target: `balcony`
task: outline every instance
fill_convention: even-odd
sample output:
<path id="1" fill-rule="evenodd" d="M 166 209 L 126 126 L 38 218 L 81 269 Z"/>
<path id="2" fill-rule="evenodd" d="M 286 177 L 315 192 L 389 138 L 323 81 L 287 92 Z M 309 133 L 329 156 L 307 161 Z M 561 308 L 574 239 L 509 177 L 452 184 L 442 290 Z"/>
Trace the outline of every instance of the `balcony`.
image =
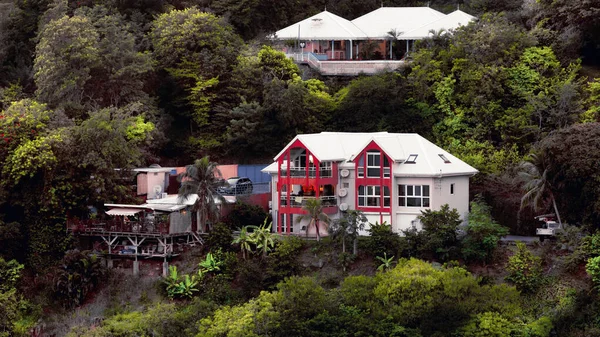
<path id="1" fill-rule="evenodd" d="M 120 233 L 153 234 L 161 235 L 168 234 L 169 230 L 169 224 L 165 222 L 135 221 L 123 222 L 119 220 L 89 220 L 69 219 L 67 222 L 67 229 L 74 233 L 81 233 L 98 234 L 116 232 Z"/>
<path id="2" fill-rule="evenodd" d="M 316 199 L 316 197 L 308 196 L 300 196 L 290 195 L 290 207 L 295 208 L 301 208 L 305 206 L 307 202 L 307 200 Z M 333 207 L 337 206 L 337 196 L 322 196 L 318 198 L 320 199 L 323 207 Z M 280 206 L 287 206 L 287 196 L 283 195 L 282 194 L 280 202 Z"/>
<path id="3" fill-rule="evenodd" d="M 295 53 L 285 55 L 291 58 L 297 63 L 306 64 L 313 69 L 317 71 L 322 75 L 327 76 L 357 76 L 361 74 L 372 75 L 386 71 L 393 71 L 408 65 L 408 61 L 400 60 L 361 60 L 357 61 L 347 60 L 328 60 L 324 61 L 319 59 L 314 53 Z"/>
<path id="4" fill-rule="evenodd" d="M 306 167 L 293 167 L 289 170 L 290 174 L 290 177 L 295 178 L 306 178 Z M 319 171 L 319 178 L 330 178 L 333 176 L 331 168 L 321 168 Z M 308 168 L 308 178 L 316 178 L 316 167 L 313 166 Z M 287 169 L 281 169 L 280 172 L 282 177 L 287 177 L 288 171 Z"/>

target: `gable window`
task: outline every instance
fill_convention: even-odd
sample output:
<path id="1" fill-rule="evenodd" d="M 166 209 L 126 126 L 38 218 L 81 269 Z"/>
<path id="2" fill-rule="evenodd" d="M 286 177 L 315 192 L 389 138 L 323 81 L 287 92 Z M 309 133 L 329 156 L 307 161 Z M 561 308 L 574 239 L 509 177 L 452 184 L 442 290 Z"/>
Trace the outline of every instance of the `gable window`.
<path id="1" fill-rule="evenodd" d="M 399 206 L 410 207 L 430 207 L 430 185 L 399 185 Z"/>
<path id="2" fill-rule="evenodd" d="M 416 163 L 416 160 L 418 156 L 417 154 L 412 154 L 406 159 L 405 163 L 414 163 L 412 164 Z"/>
<path id="3" fill-rule="evenodd" d="M 387 156 L 384 155 L 383 158 L 384 165 L 383 170 L 383 174 L 384 178 L 389 178 L 390 176 L 391 171 L 390 170 L 390 164 Z"/>
<path id="4" fill-rule="evenodd" d="M 381 171 L 381 155 L 379 151 L 368 151 L 367 154 L 367 177 L 380 177 Z"/>
<path id="5" fill-rule="evenodd" d="M 361 178 L 364 177 L 364 157 L 362 154 L 359 158 L 357 170 L 357 176 Z"/>

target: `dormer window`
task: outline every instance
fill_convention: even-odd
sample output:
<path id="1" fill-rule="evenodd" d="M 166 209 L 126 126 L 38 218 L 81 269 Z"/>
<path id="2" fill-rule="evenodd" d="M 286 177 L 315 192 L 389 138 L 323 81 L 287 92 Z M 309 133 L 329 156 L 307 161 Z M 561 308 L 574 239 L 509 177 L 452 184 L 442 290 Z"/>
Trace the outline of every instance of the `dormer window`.
<path id="1" fill-rule="evenodd" d="M 417 154 L 412 154 L 410 155 L 409 155 L 406 161 L 405 162 L 405 163 L 409 163 L 412 164 L 416 163 L 416 160 L 418 156 Z"/>
<path id="2" fill-rule="evenodd" d="M 449 159 L 443 154 L 439 154 L 439 156 L 444 162 L 445 163 L 451 163 Z"/>
<path id="3" fill-rule="evenodd" d="M 381 171 L 381 155 L 379 151 L 368 151 L 367 154 L 367 177 L 371 177 L 376 178 L 380 177 Z"/>

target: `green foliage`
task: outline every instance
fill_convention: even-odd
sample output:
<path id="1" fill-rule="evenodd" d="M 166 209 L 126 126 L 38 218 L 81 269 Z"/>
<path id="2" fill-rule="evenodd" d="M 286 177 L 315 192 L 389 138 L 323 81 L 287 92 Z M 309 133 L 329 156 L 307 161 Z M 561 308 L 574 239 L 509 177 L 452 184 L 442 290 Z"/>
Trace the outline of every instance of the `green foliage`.
<path id="1" fill-rule="evenodd" d="M 367 219 L 361 212 L 354 210 L 346 211 L 341 218 L 337 219 L 330 224 L 328 231 L 334 240 L 339 240 L 342 244 L 342 254 L 346 253 L 346 240 L 348 239 L 354 242 L 354 249 L 353 254 L 357 255 L 357 242 L 360 230 L 364 230 L 367 223 Z"/>
<path id="2" fill-rule="evenodd" d="M 271 232 L 272 222 L 268 222 L 269 218 L 267 216 L 261 226 L 253 226 L 253 231 L 250 235 L 250 241 L 256 245 L 256 252 L 262 252 L 263 258 L 266 258 L 268 253 L 270 252 L 275 245 L 273 235 Z"/>
<path id="3" fill-rule="evenodd" d="M 458 227 L 462 222 L 459 214 L 456 209 L 450 210 L 449 204 L 441 205 L 440 210 L 434 210 L 428 209 L 424 211 L 418 216 L 423 228 L 418 234 L 421 238 L 422 247 L 420 252 L 434 257 L 442 261 L 449 261 L 460 252 L 460 244 L 458 238 Z"/>
<path id="4" fill-rule="evenodd" d="M 209 233 L 208 237 L 206 241 L 207 246 L 214 250 L 230 251 L 233 238 L 233 233 L 230 227 L 221 222 L 219 222 L 213 227 Z"/>
<path id="5" fill-rule="evenodd" d="M 56 297 L 67 307 L 77 306 L 83 303 L 89 292 L 97 286 L 102 278 L 104 273 L 104 269 L 98 256 L 87 251 L 72 250 L 67 252 L 60 265 L 56 271 L 54 277 L 54 292 Z"/>
<path id="6" fill-rule="evenodd" d="M 274 248 L 267 258 L 267 268 L 265 278 L 266 285 L 273 286 L 282 281 L 287 277 L 296 276 L 302 272 L 303 268 L 298 258 L 300 255 L 306 243 L 302 239 L 295 236 L 287 236 L 282 239 L 277 240 Z"/>
<path id="7" fill-rule="evenodd" d="M 204 260 L 199 263 L 199 274 L 202 275 L 207 272 L 216 273 L 220 271 L 221 271 L 221 266 L 223 265 L 223 261 L 217 260 L 217 259 L 213 254 L 209 252 L 206 256 Z"/>
<path id="8" fill-rule="evenodd" d="M 476 199 L 470 203 L 471 210 L 468 217 L 468 224 L 465 229 L 466 233 L 462 241 L 462 252 L 466 259 L 485 262 L 490 262 L 493 257 L 494 252 L 501 238 L 508 234 L 508 229 L 495 222 L 491 215 L 491 208 L 481 199 Z"/>
<path id="9" fill-rule="evenodd" d="M 0 257 L 0 292 L 7 292 L 13 289 L 15 289 L 19 280 L 21 275 L 21 271 L 24 267 L 23 265 L 14 260 L 7 261 Z"/>
<path id="10" fill-rule="evenodd" d="M 235 230 L 240 229 L 248 225 L 257 225 L 261 224 L 268 215 L 264 210 L 264 209 L 257 205 L 254 205 L 238 201 L 233 207 L 223 222 L 228 225 L 231 229 Z"/>
<path id="11" fill-rule="evenodd" d="M 519 290 L 525 292 L 533 292 L 539 287 L 542 276 L 542 270 L 541 259 L 538 257 L 533 255 L 528 249 L 525 244 L 521 242 L 517 242 L 517 252 L 509 258 L 507 269 L 509 273 L 506 279 L 514 283 Z"/>
<path id="12" fill-rule="evenodd" d="M 169 268 L 169 273 L 167 277 L 164 281 L 166 287 L 167 295 L 170 299 L 179 298 L 192 298 L 194 295 L 194 293 L 199 291 L 198 286 L 198 280 L 196 279 L 196 275 L 179 275 L 176 266 L 171 265 Z"/>
<path id="13" fill-rule="evenodd" d="M 393 256 L 397 254 L 400 246 L 400 237 L 392 231 L 391 225 L 389 225 L 385 222 L 380 224 L 377 222 L 374 224 L 370 224 L 368 231 L 370 236 L 367 239 L 367 248 L 370 253 L 375 256 L 388 255 Z"/>
<path id="14" fill-rule="evenodd" d="M 263 68 L 263 72 L 267 73 L 269 76 L 283 80 L 289 80 L 296 76 L 301 75 L 298 66 L 294 63 L 292 59 L 286 57 L 284 53 L 276 50 L 269 46 L 263 45 L 258 53 L 259 65 Z"/>
<path id="15" fill-rule="evenodd" d="M 376 256 L 376 259 L 380 261 L 382 263 L 378 266 L 377 270 L 382 272 L 388 270 L 392 267 L 394 256 L 389 257 L 388 259 L 387 254 L 387 253 L 384 252 L 384 257 Z"/>
<path id="16" fill-rule="evenodd" d="M 598 256 L 588 259 L 586 266 L 586 270 L 588 274 L 592 279 L 592 281 L 597 288 L 600 284 L 600 256 Z"/>

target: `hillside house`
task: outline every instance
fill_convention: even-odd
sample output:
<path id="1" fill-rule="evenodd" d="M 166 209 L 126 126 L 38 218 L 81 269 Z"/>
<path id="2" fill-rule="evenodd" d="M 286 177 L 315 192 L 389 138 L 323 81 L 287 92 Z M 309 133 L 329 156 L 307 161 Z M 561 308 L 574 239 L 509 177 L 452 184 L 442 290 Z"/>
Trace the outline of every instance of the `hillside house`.
<path id="1" fill-rule="evenodd" d="M 436 209 L 445 204 L 457 209 L 464 220 L 468 214 L 469 198 L 469 178 L 479 171 L 417 134 L 377 133 L 345 133 L 323 132 L 318 134 L 298 135 L 274 158 L 274 162 L 262 170 L 272 175 L 272 202 L 273 230 L 278 233 L 316 235 L 313 228 L 308 228 L 309 219 L 297 222 L 298 215 L 306 213 L 303 208 L 309 198 L 320 198 L 324 207 L 324 212 L 334 219 L 342 216 L 343 212 L 353 208 L 365 214 L 370 223 L 387 222 L 396 233 L 411 227 L 422 228 L 417 218 L 424 209 Z M 326 229 L 322 228 L 321 234 L 326 235 Z"/>

